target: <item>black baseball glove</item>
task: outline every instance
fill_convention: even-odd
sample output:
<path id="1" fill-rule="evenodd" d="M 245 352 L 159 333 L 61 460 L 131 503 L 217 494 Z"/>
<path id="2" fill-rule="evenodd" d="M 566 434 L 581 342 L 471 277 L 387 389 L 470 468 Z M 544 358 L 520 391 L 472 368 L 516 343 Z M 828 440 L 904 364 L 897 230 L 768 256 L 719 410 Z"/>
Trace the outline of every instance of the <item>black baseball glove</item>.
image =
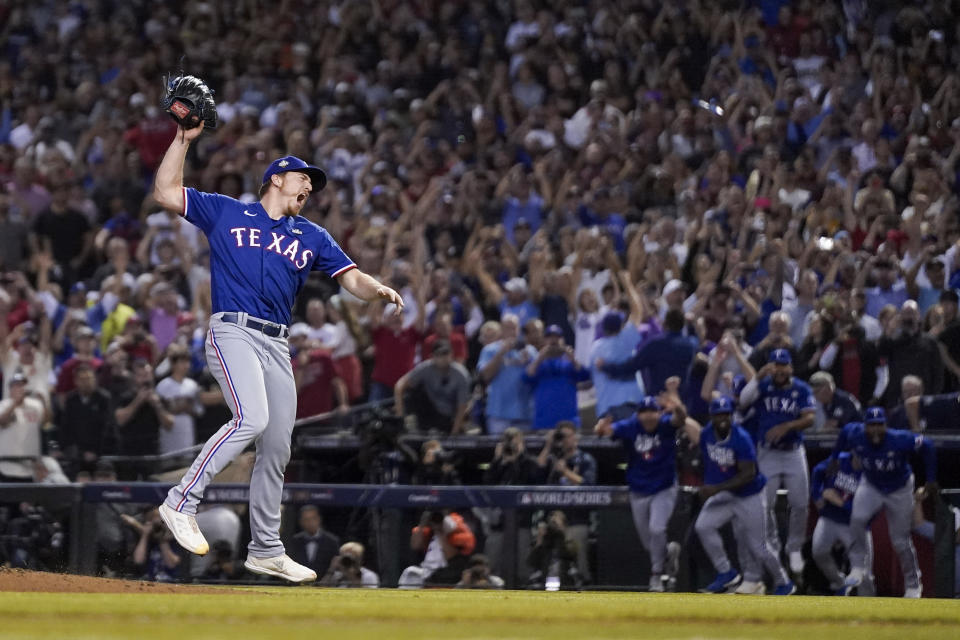
<path id="1" fill-rule="evenodd" d="M 161 107 L 181 126 L 185 129 L 191 129 L 199 126 L 202 121 L 206 129 L 214 129 L 217 125 L 217 112 L 212 90 L 200 79 L 194 76 L 188 75 L 167 79 L 165 92 L 161 102 Z"/>

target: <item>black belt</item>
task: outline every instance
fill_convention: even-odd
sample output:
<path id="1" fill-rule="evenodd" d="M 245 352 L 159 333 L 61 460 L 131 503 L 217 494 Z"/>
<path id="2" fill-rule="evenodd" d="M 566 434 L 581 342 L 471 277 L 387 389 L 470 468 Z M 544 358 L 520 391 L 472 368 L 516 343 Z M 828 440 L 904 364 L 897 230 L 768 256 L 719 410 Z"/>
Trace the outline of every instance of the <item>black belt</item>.
<path id="1" fill-rule="evenodd" d="M 240 321 L 240 314 L 233 312 L 228 312 L 221 315 L 221 321 L 247 327 L 260 332 L 270 337 L 276 337 L 289 338 L 289 329 L 284 325 L 256 320 L 247 316 L 243 322 Z"/>

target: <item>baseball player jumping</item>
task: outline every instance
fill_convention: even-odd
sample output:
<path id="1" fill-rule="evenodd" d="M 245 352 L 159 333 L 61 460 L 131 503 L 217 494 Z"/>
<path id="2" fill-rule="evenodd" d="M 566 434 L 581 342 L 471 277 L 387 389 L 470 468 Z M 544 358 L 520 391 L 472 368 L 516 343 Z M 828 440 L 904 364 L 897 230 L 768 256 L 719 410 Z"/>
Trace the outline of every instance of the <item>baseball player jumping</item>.
<path id="1" fill-rule="evenodd" d="M 233 418 L 209 439 L 179 485 L 171 489 L 159 510 L 162 518 L 182 547 L 201 556 L 210 549 L 194 518 L 207 483 L 252 442 L 256 444 L 256 459 L 250 484 L 250 521 L 252 538 L 245 567 L 252 572 L 298 582 L 315 581 L 317 573 L 289 559 L 279 538 L 283 476 L 289 457 L 297 399 L 287 340 L 292 305 L 311 271 L 321 271 L 336 279 L 343 288 L 363 300 L 383 299 L 395 304 L 398 314 L 403 306 L 401 295 L 358 270 L 326 230 L 298 215 L 310 194 L 326 186 L 325 172 L 291 155 L 274 161 L 264 172 L 259 203 L 247 204 L 222 195 L 205 193 L 183 186 L 183 166 L 190 143 L 203 132 L 203 124 L 194 128 L 180 128 L 159 166 L 152 196 L 166 210 L 177 212 L 204 232 L 210 244 L 212 311 L 206 348 L 207 361 L 233 413 Z"/>
<path id="2" fill-rule="evenodd" d="M 650 395 L 642 400 L 633 416 L 614 423 L 608 415 L 595 425 L 597 435 L 609 436 L 621 442 L 628 455 L 627 479 L 630 489 L 630 501 L 633 518 L 639 537 L 651 560 L 650 592 L 664 592 L 664 583 L 672 576 L 664 575 L 664 568 L 667 557 L 667 526 L 675 506 L 677 495 L 676 452 L 676 429 L 684 428 L 689 439 L 695 444 L 699 440 L 700 426 L 695 421 L 688 419 L 684 405 L 665 394 L 662 403 Z"/>
<path id="3" fill-rule="evenodd" d="M 792 358 L 788 349 L 776 349 L 770 353 L 769 361 L 743 389 L 740 398 L 740 406 L 745 409 L 755 405 L 758 426 L 757 449 L 759 471 L 767 478 L 767 504 L 771 510 L 768 527 L 769 543 L 775 553 L 779 553 L 780 543 L 773 511 L 778 489 L 782 487 L 786 489 L 789 508 L 789 525 L 786 546 L 791 571 L 796 575 L 801 575 L 804 565 L 801 549 L 805 540 L 809 498 L 808 468 L 802 433 L 814 424 L 816 401 L 808 384 L 793 377 Z"/>
<path id="4" fill-rule="evenodd" d="M 700 495 L 705 501 L 695 523 L 695 528 L 703 546 L 718 574 L 715 580 L 705 588 L 705 592 L 722 593 L 740 583 L 741 575 L 731 564 L 725 550 L 719 530 L 728 522 L 735 520 L 735 531 L 746 538 L 743 542 L 753 557 L 772 577 L 775 584 L 773 595 L 792 595 L 796 590 L 767 541 L 767 507 L 764 489 L 766 478 L 758 471 L 756 450 L 749 434 L 732 420 L 734 409 L 733 401 L 728 397 L 720 397 L 711 401 L 709 409 L 711 420 L 700 434 L 700 446 L 704 464 L 704 485 L 700 489 Z"/>
<path id="5" fill-rule="evenodd" d="M 929 495 L 937 491 L 935 450 L 932 442 L 921 435 L 905 430 L 887 429 L 885 410 L 879 407 L 872 407 L 867 410 L 864 423 L 857 422 L 846 425 L 838 437 L 831 458 L 838 460 L 841 452 L 850 451 L 860 460 L 863 469 L 861 481 L 854 495 L 850 520 L 851 542 L 849 553 L 851 570 L 845 581 L 846 591 L 859 587 L 868 571 L 867 527 L 874 516 L 880 509 L 885 509 L 892 546 L 898 557 L 904 577 L 905 598 L 920 598 L 922 590 L 919 567 L 911 536 L 912 515 L 914 504 L 914 477 L 909 458 L 915 451 L 922 453 L 926 477 L 925 492 Z"/>
<path id="6" fill-rule="evenodd" d="M 833 556 L 833 548 L 839 541 L 848 553 L 851 545 L 850 521 L 853 499 L 861 478 L 862 468 L 859 461 L 850 452 L 842 452 L 834 459 L 828 458 L 814 467 L 811 480 L 811 497 L 819 510 L 819 517 L 813 533 L 811 553 L 816 564 L 829 582 L 831 590 L 837 595 L 848 595 L 853 587 L 845 585 L 845 577 L 838 568 Z M 866 537 L 866 564 L 864 578 L 858 588 L 858 595 L 866 596 L 875 594 L 872 566 L 872 540 L 868 531 Z"/>

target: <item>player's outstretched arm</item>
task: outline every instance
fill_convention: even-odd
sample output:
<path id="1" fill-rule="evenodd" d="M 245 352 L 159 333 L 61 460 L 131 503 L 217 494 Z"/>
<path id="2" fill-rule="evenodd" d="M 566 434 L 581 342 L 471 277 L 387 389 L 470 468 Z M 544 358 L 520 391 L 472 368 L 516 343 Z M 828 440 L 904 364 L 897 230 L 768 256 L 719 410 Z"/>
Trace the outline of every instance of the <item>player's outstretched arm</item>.
<path id="1" fill-rule="evenodd" d="M 402 313 L 404 305 L 402 297 L 393 289 L 384 285 L 371 276 L 357 269 L 351 269 L 335 277 L 342 287 L 355 296 L 365 301 L 382 300 L 396 305 L 395 313 L 398 315 Z"/>
<path id="2" fill-rule="evenodd" d="M 156 174 L 152 196 L 157 203 L 166 210 L 180 214 L 184 213 L 183 172 L 185 157 L 190 144 L 194 140 L 202 133 L 204 126 L 202 122 L 197 128 L 185 129 L 179 126 L 175 136 L 164 156 Z"/>

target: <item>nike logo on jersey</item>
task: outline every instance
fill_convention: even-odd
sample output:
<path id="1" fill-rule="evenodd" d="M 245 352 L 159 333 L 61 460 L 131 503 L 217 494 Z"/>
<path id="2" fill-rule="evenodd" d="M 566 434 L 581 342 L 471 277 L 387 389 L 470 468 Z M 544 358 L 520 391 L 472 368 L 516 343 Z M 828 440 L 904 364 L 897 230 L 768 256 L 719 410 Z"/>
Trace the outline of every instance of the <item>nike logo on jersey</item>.
<path id="1" fill-rule="evenodd" d="M 270 231 L 271 241 L 263 247 L 261 236 L 261 230 L 257 228 L 236 227 L 229 230 L 231 234 L 235 237 L 238 248 L 261 248 L 266 251 L 275 253 L 288 259 L 298 269 L 302 269 L 310 263 L 315 253 L 310 249 L 301 249 L 300 242 L 297 238 L 285 243 L 286 236 Z"/>
<path id="2" fill-rule="evenodd" d="M 300 229 L 294 228 L 290 231 L 294 234 L 298 235 L 302 235 L 302 231 Z"/>
<path id="3" fill-rule="evenodd" d="M 244 210 L 243 213 L 248 216 L 252 217 L 256 217 L 257 214 L 255 213 L 251 213 L 247 210 Z"/>

